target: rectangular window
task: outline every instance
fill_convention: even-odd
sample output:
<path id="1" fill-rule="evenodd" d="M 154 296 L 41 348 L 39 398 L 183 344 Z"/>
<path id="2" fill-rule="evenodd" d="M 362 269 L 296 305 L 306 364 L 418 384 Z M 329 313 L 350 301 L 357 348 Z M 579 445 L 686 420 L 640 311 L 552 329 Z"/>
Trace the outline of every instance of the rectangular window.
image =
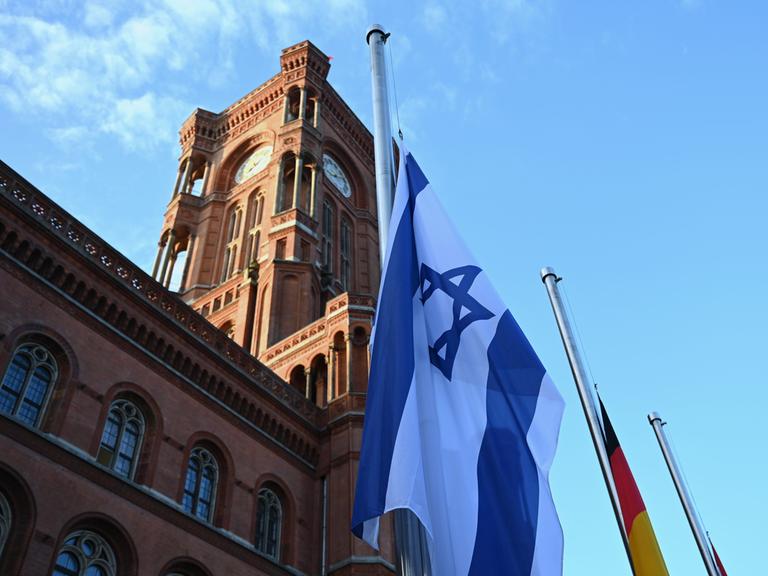
<path id="1" fill-rule="evenodd" d="M 347 291 L 350 289 L 351 279 L 352 236 L 351 225 L 346 219 L 342 219 L 341 226 L 341 236 L 340 240 L 341 248 L 341 262 L 340 279 L 343 290 Z"/>
<path id="2" fill-rule="evenodd" d="M 328 202 L 324 202 L 323 206 L 322 225 L 322 232 L 323 236 L 322 245 L 322 264 L 324 269 L 328 272 L 333 272 L 333 253 L 334 213 L 333 208 Z"/>
<path id="3" fill-rule="evenodd" d="M 275 259 L 280 260 L 285 260 L 286 247 L 287 243 L 286 239 L 281 239 L 277 241 L 276 246 Z"/>

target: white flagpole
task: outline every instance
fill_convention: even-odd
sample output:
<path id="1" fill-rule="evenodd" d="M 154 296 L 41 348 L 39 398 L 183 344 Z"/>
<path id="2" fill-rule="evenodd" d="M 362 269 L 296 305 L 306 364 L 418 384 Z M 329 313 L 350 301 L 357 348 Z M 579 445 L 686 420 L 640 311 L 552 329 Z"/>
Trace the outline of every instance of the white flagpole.
<path id="1" fill-rule="evenodd" d="M 683 479 L 681 470 L 670 447 L 669 442 L 663 427 L 667 424 L 656 411 L 648 415 L 648 420 L 654 431 L 688 521 L 709 576 L 719 576 L 719 572 L 716 566 L 708 545 L 705 531 L 693 504 L 690 493 Z"/>
<path id="2" fill-rule="evenodd" d="M 572 331 L 571 324 L 561 298 L 557 284 L 561 279 L 551 267 L 544 267 L 540 272 L 542 280 L 546 287 L 574 379 L 603 476 L 630 565 L 634 574 L 634 569 L 626 529 L 624 524 L 617 492 L 612 473 L 594 400 L 589 388 L 589 381 L 580 352 Z"/>
<path id="3" fill-rule="evenodd" d="M 381 25 L 373 24 L 366 33 L 366 40 L 370 47 L 371 58 L 374 128 L 374 143 L 380 259 L 382 272 L 385 261 L 390 220 L 394 199 L 395 181 L 390 116 L 384 47 L 389 36 Z M 395 545 L 397 557 L 398 573 L 402 576 L 430 576 L 431 572 L 426 533 L 418 519 L 411 511 L 404 509 L 394 510 Z"/>

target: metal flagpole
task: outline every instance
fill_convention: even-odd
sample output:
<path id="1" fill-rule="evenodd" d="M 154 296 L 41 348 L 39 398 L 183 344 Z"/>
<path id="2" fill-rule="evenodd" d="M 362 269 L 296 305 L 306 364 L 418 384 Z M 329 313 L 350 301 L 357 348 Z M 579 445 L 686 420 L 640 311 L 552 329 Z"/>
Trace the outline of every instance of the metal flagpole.
<path id="1" fill-rule="evenodd" d="M 372 76 L 375 168 L 380 258 L 382 273 L 385 261 L 390 220 L 394 198 L 395 184 L 393 154 L 384 46 L 389 36 L 381 25 L 373 24 L 366 33 L 366 40 L 370 47 Z M 431 572 L 427 543 L 426 532 L 416 516 L 411 511 L 404 509 L 394 510 L 394 526 L 398 571 L 401 576 L 430 576 Z"/>
<path id="2" fill-rule="evenodd" d="M 566 312 L 557 284 L 561 279 L 551 267 L 544 267 L 540 272 L 542 280 L 546 287 L 574 379 L 603 476 L 630 565 L 634 574 L 634 569 L 626 530 L 605 444 L 602 431 L 593 397 L 589 389 L 589 379 Z"/>
<path id="3" fill-rule="evenodd" d="M 671 476 L 695 539 L 709 576 L 720 576 L 707 543 L 707 536 L 693 504 L 692 499 L 685 483 L 679 466 L 670 447 L 668 439 L 663 427 L 667 424 L 656 411 L 648 415 L 648 420 L 654 431 Z"/>

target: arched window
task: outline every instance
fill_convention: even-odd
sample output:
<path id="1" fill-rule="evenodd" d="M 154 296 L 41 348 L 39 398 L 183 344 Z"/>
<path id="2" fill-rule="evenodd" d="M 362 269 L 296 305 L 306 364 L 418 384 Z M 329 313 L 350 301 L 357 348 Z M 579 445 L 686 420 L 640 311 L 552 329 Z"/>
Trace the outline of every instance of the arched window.
<path id="1" fill-rule="evenodd" d="M 206 448 L 198 447 L 193 449 L 189 459 L 185 481 L 182 504 L 185 511 L 208 523 L 211 519 L 215 501 L 218 476 L 218 465 L 213 455 Z"/>
<path id="2" fill-rule="evenodd" d="M 118 400 L 112 403 L 104 428 L 97 458 L 98 462 L 112 469 L 123 477 L 132 478 L 135 471 L 145 428 L 145 420 L 143 414 L 134 404 L 127 400 Z"/>
<path id="3" fill-rule="evenodd" d="M 259 491 L 258 496 L 256 528 L 256 541 L 255 546 L 257 550 L 276 560 L 279 560 L 280 539 L 282 524 L 282 506 L 279 498 L 273 491 L 265 488 Z"/>
<path id="4" fill-rule="evenodd" d="M 51 389 L 58 373 L 57 365 L 53 356 L 45 347 L 35 344 L 24 344 L 17 349 L 6 372 L 0 387 L 0 412 L 13 416 L 31 426 L 37 426 L 44 408 Z"/>
<path id="5" fill-rule="evenodd" d="M 116 576 L 117 570 L 114 552 L 107 542 L 97 533 L 86 530 L 82 530 L 70 534 L 59 551 L 52 576 Z"/>
<path id="6" fill-rule="evenodd" d="M 0 557 L 2 557 L 3 550 L 9 534 L 10 532 L 12 520 L 11 508 L 4 494 L 0 493 Z"/>

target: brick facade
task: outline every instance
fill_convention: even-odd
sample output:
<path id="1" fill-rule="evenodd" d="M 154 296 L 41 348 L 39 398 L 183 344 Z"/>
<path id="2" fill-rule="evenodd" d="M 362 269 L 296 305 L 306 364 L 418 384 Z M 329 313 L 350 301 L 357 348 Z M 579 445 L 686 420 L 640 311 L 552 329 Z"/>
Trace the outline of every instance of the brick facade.
<path id="1" fill-rule="evenodd" d="M 282 51 L 280 73 L 218 115 L 199 109 L 182 125 L 179 177 L 167 209 L 152 277 L 147 275 L 8 167 L 0 164 L 0 370 L 4 376 L 0 402 L 0 502 L 0 574 L 45 575 L 69 553 L 83 567 L 91 561 L 118 575 L 392 574 L 391 527 L 385 522 L 381 556 L 350 534 L 349 528 L 365 401 L 369 339 L 379 274 L 371 136 L 327 82 L 328 59 L 308 41 Z M 36 421 L 25 415 L 25 403 L 44 379 L 50 377 Z M 115 410 L 122 405 L 138 412 L 135 437 Z M 263 155 L 250 177 L 243 178 L 243 164 Z M 101 560 L 87 557 L 94 544 L 109 548 Z M 328 156 L 343 173 L 342 180 L 324 165 Z M 119 432 L 113 453 L 107 429 Z M 198 457 L 202 452 L 214 463 L 207 469 Z M 210 471 L 212 497 L 204 489 Z"/>

